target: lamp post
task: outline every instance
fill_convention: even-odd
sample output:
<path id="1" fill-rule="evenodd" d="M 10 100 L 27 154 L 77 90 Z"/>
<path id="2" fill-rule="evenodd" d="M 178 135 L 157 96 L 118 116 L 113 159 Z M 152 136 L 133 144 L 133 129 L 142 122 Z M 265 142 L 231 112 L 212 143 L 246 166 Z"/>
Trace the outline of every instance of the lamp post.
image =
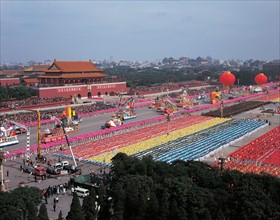
<path id="1" fill-rule="evenodd" d="M 228 162 L 229 161 L 231 160 L 228 158 L 226 158 L 222 156 L 221 156 L 219 157 L 218 158 L 218 162 L 220 170 L 219 169 L 220 174 L 224 169 L 224 164 Z"/>
<path id="2" fill-rule="evenodd" d="M 226 161 L 227 160 L 223 157 L 219 157 L 218 160 L 219 165 L 220 169 L 220 173 L 223 171 L 224 165 Z"/>
<path id="3" fill-rule="evenodd" d="M 223 109 L 224 107 L 223 102 L 222 100 L 220 106 L 221 118 L 223 118 Z"/>
<path id="4" fill-rule="evenodd" d="M 2 149 L 0 149 L 0 168 L 1 176 L 0 174 L 1 181 L 0 179 L 1 183 L 1 187 L 0 191 L 4 192 L 6 189 L 4 184 L 4 180 L 3 167 L 3 161 L 5 157 L 4 156 L 4 151 L 3 153 Z"/>
<path id="5" fill-rule="evenodd" d="M 167 114 L 167 117 L 166 117 L 168 125 L 168 131 L 167 135 L 169 135 L 169 128 L 170 118 L 170 114 Z"/>

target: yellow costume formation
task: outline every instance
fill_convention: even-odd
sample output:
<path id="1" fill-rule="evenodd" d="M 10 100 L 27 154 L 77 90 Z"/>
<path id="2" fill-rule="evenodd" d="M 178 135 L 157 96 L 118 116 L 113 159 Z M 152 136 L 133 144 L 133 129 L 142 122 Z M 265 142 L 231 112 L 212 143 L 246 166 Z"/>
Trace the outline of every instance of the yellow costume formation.
<path id="1" fill-rule="evenodd" d="M 146 150 L 177 139 L 181 137 L 187 136 L 199 131 L 203 130 L 224 122 L 231 119 L 221 118 L 214 118 L 197 124 L 186 127 L 182 129 L 170 132 L 169 135 L 163 134 L 147 140 L 141 141 L 131 145 L 125 146 L 124 144 L 122 147 L 118 148 L 118 152 L 126 153 L 127 155 L 131 155 L 137 153 L 137 152 Z M 112 151 L 108 152 L 107 152 L 100 155 L 89 158 L 89 160 L 91 160 L 101 162 L 110 163 L 116 152 Z"/>

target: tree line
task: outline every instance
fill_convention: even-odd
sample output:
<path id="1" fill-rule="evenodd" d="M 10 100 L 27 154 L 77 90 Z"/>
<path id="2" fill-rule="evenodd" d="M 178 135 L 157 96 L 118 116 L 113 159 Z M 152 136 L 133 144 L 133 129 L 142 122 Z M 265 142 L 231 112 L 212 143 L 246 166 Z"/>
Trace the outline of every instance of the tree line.
<path id="1" fill-rule="evenodd" d="M 29 98 L 32 96 L 36 96 L 36 91 L 32 89 L 25 86 L 17 86 L 13 87 L 5 86 L 0 86 L 0 102 L 16 100 L 21 100 Z"/>
<path id="2" fill-rule="evenodd" d="M 155 220 L 172 219 L 192 220 L 197 219 L 222 219 L 233 220 L 238 219 L 243 220 L 254 219 L 273 220 L 280 219 L 280 181 L 275 177 L 267 175 L 246 174 L 236 171 L 225 170 L 221 172 L 220 169 L 201 162 L 191 161 L 177 161 L 171 164 L 155 161 L 150 157 L 144 157 L 142 160 L 120 153 L 113 158 L 112 167 L 113 177 L 110 194 L 113 199 L 114 215 L 114 219 L 151 219 Z"/>
<path id="3" fill-rule="evenodd" d="M 103 70 L 110 75 L 116 75 L 120 79 L 124 79 L 127 83 L 128 87 L 134 88 L 138 86 L 148 86 L 159 85 L 169 83 L 178 83 L 193 80 L 203 81 L 208 80 L 208 76 L 212 80 L 219 80 L 220 73 L 224 71 L 229 71 L 226 68 L 217 66 L 212 66 L 207 68 L 203 67 L 196 67 L 187 69 L 183 68 L 180 69 L 176 68 L 169 68 L 159 69 L 151 68 L 135 69 L 127 67 L 116 67 Z M 238 71 L 233 70 L 232 72 L 236 78 L 235 85 L 255 85 L 254 77 L 262 71 L 257 69 L 253 70 L 243 68 Z M 276 78 L 279 76 L 279 71 L 268 71 L 264 73 L 269 77 L 269 81 L 276 81 L 280 79 Z"/>
<path id="4" fill-rule="evenodd" d="M 74 193 L 70 209 L 65 220 L 92 220 L 96 219 L 139 220 L 167 220 L 171 219 L 186 220 L 190 219 L 217 220 L 280 220 L 280 182 L 278 178 L 265 174 L 260 175 L 248 173 L 244 174 L 238 171 L 222 170 L 217 167 L 195 161 L 176 161 L 171 164 L 155 161 L 150 156 L 140 159 L 120 153 L 113 158 L 111 171 L 108 175 L 109 183 L 105 187 L 102 181 L 98 188 L 91 188 L 89 196 L 85 197 L 81 204 L 78 196 Z M 0 219 L 20 219 L 25 215 L 27 219 L 46 220 L 47 211 L 43 202 L 39 189 L 23 187 L 10 192 L 0 192 Z M 58 218 L 60 220 L 64 219 L 60 211 Z M 36 209 L 40 206 L 39 211 Z"/>
<path id="5" fill-rule="evenodd" d="M 180 69 L 172 67 L 168 68 L 160 69 L 151 68 L 135 69 L 127 67 L 116 67 L 112 68 L 104 69 L 104 72 L 111 76 L 113 75 L 118 77 L 119 80 L 127 81 L 127 86 L 133 89 L 139 86 L 151 86 L 160 85 L 168 83 L 179 83 L 188 81 L 192 80 L 205 81 L 210 77 L 211 80 L 219 80 L 220 73 L 224 71 L 229 70 L 222 67 L 216 66 L 206 67 L 196 67 L 187 69 L 183 68 Z M 23 86 L 19 86 L 11 87 L 2 85 L 0 88 L 0 102 L 5 101 L 13 100 L 14 99 L 19 100 L 28 98 L 32 96 L 36 96 L 36 92 L 34 89 Z M 236 78 L 235 85 L 255 85 L 254 78 L 261 71 L 257 69 L 253 70 L 245 69 L 241 69 L 238 71 L 232 71 Z M 264 72 L 269 77 L 269 81 L 277 81 L 279 76 L 279 72 L 275 71 Z"/>

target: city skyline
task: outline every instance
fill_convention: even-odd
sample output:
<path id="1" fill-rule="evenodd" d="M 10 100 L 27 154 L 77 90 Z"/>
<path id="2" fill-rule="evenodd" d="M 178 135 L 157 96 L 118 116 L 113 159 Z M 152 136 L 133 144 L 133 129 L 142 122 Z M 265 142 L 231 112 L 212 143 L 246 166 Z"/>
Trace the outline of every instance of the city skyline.
<path id="1" fill-rule="evenodd" d="M 270 60 L 279 59 L 280 43 L 279 1 L 249 1 L 245 2 L 239 1 L 200 1 L 196 2 L 190 1 L 94 1 L 5 1 L 1 0 L 1 52 L 0 62 L 26 62 L 30 60 L 86 60 L 90 59 L 99 60 L 107 59 L 122 60 L 135 60 L 150 61 L 161 60 L 165 57 L 181 57 L 185 56 L 195 58 L 199 56 L 203 57 L 210 56 L 217 59 L 243 59 Z"/>

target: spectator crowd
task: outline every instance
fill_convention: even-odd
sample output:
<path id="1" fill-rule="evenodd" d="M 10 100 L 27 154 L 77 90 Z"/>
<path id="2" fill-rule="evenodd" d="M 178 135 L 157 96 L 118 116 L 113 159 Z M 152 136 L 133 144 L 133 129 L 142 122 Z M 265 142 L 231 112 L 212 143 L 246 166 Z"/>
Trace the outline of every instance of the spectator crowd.
<path id="1" fill-rule="evenodd" d="M 58 103 L 65 102 L 69 101 L 69 103 L 71 102 L 71 98 L 56 97 L 50 98 L 45 98 L 31 97 L 33 98 L 28 98 L 23 100 L 19 100 L 3 102 L 0 102 L 0 109 L 7 109 L 5 108 L 15 109 L 21 107 L 25 107 L 37 105 L 53 103 Z"/>
<path id="2" fill-rule="evenodd" d="M 30 112 L 26 113 L 20 112 L 19 113 L 11 114 L 0 115 L 0 122 L 6 120 L 4 119 L 16 121 L 21 123 L 25 123 L 34 122 L 38 120 L 37 113 L 35 112 Z M 115 106 L 113 105 L 101 103 L 97 103 L 93 104 L 86 104 L 73 107 L 71 108 L 79 115 L 83 115 L 81 114 L 87 113 L 114 108 Z M 62 107 L 61 108 L 45 110 L 40 111 L 40 119 L 43 120 L 47 120 L 51 119 L 52 116 L 59 118 L 64 113 L 65 109 L 66 108 Z"/>

